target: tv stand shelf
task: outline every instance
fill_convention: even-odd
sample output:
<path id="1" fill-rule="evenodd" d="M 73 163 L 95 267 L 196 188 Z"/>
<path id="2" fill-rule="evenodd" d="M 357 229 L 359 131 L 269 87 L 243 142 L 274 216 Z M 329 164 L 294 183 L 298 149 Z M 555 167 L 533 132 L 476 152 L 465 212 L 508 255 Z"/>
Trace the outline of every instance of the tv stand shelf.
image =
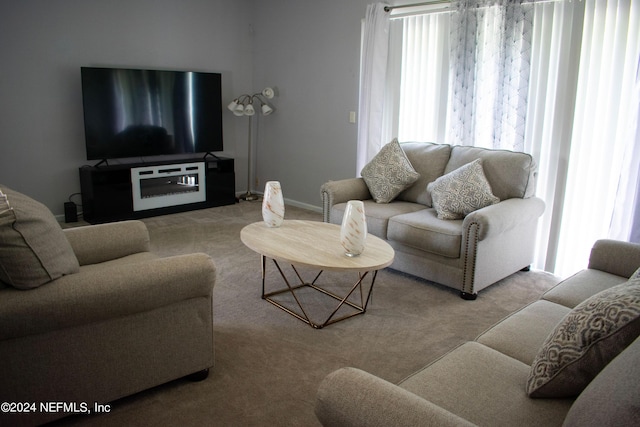
<path id="1" fill-rule="evenodd" d="M 152 162 L 111 165 L 84 166 L 79 168 L 84 219 L 90 223 L 97 223 L 140 218 L 233 204 L 237 201 L 235 193 L 234 159 L 219 157 L 206 157 Z M 162 184 L 167 185 L 163 191 Z"/>

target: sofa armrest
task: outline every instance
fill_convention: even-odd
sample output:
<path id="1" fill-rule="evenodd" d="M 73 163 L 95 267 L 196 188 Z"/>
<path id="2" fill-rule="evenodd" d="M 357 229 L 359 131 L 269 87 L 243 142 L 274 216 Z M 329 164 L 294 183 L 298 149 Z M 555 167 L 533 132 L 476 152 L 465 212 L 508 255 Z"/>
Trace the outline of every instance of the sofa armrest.
<path id="1" fill-rule="evenodd" d="M 315 413 L 320 422 L 325 426 L 361 426 L 365 427 L 410 426 L 473 426 L 469 422 L 431 402 L 380 378 L 355 368 L 342 368 L 328 375 L 320 384 L 316 398 Z"/>
<path id="2" fill-rule="evenodd" d="M 144 312 L 194 298 L 211 298 L 216 272 L 214 263 L 208 255 L 200 253 L 161 258 L 138 262 L 85 267 L 78 273 L 64 276 L 54 281 L 34 289 L 26 291 L 11 288 L 1 289 L 0 310 L 0 340 L 42 333 Z"/>
<path id="3" fill-rule="evenodd" d="M 628 278 L 640 267 L 640 244 L 608 239 L 597 240 L 591 250 L 588 268 L 602 271 L 623 277 Z"/>
<path id="4" fill-rule="evenodd" d="M 118 222 L 63 229 L 75 253 L 80 265 L 94 264 L 141 252 L 148 252 L 150 247 L 150 238 L 145 224 L 140 221 L 124 221 Z"/>
<path id="5" fill-rule="evenodd" d="M 368 188 L 363 178 L 351 178 L 342 180 L 330 181 L 322 185 L 321 189 L 321 193 L 323 204 L 323 216 L 324 222 L 329 222 L 331 207 L 336 204 L 346 202 L 350 200 L 367 200 L 372 198 Z"/>
<path id="6" fill-rule="evenodd" d="M 514 198 L 504 200 L 496 204 L 485 207 L 466 216 L 463 222 L 463 230 L 467 230 L 473 225 L 478 226 L 478 240 L 482 240 L 487 236 L 500 234 L 505 231 L 515 228 L 521 224 L 537 221 L 544 211 L 545 207 L 544 201 L 537 197 L 525 198 L 527 199 Z"/>

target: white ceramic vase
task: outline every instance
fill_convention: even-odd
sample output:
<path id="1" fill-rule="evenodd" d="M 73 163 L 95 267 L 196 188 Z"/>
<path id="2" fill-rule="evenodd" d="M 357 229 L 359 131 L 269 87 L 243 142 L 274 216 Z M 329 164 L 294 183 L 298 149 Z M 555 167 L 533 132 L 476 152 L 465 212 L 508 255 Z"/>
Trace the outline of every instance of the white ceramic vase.
<path id="1" fill-rule="evenodd" d="M 268 227 L 277 227 L 281 226 L 284 220 L 285 209 L 282 191 L 279 181 L 268 181 L 265 185 L 262 207 L 262 215 L 264 221 Z"/>
<path id="2" fill-rule="evenodd" d="M 357 200 L 348 201 L 344 215 L 341 228 L 340 239 L 346 255 L 351 257 L 360 255 L 364 251 L 367 232 L 367 227 L 363 201 Z"/>

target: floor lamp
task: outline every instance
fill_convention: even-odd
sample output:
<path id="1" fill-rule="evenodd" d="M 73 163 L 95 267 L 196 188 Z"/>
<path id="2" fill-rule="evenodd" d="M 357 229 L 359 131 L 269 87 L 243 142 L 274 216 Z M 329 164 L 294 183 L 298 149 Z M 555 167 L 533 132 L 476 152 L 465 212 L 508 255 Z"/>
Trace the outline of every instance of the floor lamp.
<path id="1" fill-rule="evenodd" d="M 247 180 L 247 192 L 238 198 L 249 201 L 260 199 L 259 197 L 251 192 L 251 160 L 253 148 L 252 145 L 252 118 L 255 114 L 254 101 L 260 104 L 260 110 L 263 116 L 270 115 L 274 111 L 273 107 L 268 104 L 267 99 L 272 99 L 274 96 L 274 90 L 268 87 L 259 92 L 251 95 L 247 94 L 243 94 L 236 98 L 228 105 L 228 109 L 236 116 L 249 116 L 248 127 L 248 157 Z"/>

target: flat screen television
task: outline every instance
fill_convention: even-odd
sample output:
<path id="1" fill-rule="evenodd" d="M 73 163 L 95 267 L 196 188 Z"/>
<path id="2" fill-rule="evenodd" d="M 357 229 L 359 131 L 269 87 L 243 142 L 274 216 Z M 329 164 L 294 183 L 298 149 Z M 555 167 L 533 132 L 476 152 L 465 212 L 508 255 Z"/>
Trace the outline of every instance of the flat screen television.
<path id="1" fill-rule="evenodd" d="M 209 153 L 223 151 L 221 80 L 221 75 L 217 73 L 86 67 L 81 67 L 82 90 L 86 149 L 87 160 L 98 160 L 192 153 Z"/>

